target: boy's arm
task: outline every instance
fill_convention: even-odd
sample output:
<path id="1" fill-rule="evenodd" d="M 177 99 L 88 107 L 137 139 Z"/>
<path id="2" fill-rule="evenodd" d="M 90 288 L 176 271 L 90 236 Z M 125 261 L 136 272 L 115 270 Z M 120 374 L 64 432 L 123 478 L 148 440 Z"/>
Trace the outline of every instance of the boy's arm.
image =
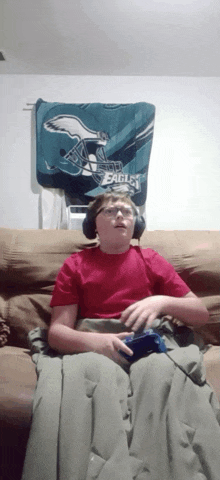
<path id="1" fill-rule="evenodd" d="M 208 321 L 209 315 L 206 308 L 198 297 L 191 291 L 182 297 L 174 297 L 163 295 L 157 295 L 146 298 L 131 305 L 125 309 L 121 316 L 121 322 L 134 331 L 136 331 L 142 326 L 150 327 L 155 319 L 163 315 L 169 315 L 180 320 L 187 325 L 194 326 L 204 325 Z"/>
<path id="2" fill-rule="evenodd" d="M 91 332 L 83 332 L 75 330 L 74 328 L 76 321 L 78 309 L 78 305 L 73 305 L 59 306 L 53 307 L 51 322 L 48 332 L 48 342 L 51 347 L 52 348 L 62 354 L 67 354 L 87 352 L 91 351 L 102 354 L 121 364 L 127 363 L 125 359 L 118 353 L 118 350 L 122 350 L 129 355 L 133 354 L 132 350 L 125 345 L 122 340 L 132 333 L 126 332 L 115 334 L 106 333 L 106 334 Z"/>
<path id="3" fill-rule="evenodd" d="M 72 334 L 74 326 L 76 322 L 78 310 L 78 304 L 71 304 L 73 305 L 58 306 L 52 307 L 52 312 L 51 321 L 48 332 L 48 342 L 51 347 L 61 353 L 74 353 L 74 344 L 73 340 L 76 337 Z"/>

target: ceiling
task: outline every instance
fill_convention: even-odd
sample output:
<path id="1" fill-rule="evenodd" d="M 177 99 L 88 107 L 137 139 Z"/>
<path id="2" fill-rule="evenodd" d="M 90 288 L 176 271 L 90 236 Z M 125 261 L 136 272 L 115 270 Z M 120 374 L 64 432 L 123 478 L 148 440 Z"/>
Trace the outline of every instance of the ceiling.
<path id="1" fill-rule="evenodd" d="M 46 0 L 1 0 L 0 51 L 5 56 L 5 61 L 0 61 L 0 73 L 7 74 L 112 75 L 180 76 L 220 76 L 220 0 Z"/>

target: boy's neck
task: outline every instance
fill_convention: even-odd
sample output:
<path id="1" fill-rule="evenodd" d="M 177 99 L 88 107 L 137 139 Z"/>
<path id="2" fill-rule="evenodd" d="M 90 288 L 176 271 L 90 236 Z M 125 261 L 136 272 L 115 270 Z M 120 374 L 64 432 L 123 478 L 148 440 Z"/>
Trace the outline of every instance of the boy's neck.
<path id="1" fill-rule="evenodd" d="M 112 254 L 120 254 L 126 252 L 130 247 L 130 243 L 125 245 L 120 245 L 116 244 L 116 245 L 103 244 L 104 243 L 100 244 L 100 249 L 103 253 Z"/>

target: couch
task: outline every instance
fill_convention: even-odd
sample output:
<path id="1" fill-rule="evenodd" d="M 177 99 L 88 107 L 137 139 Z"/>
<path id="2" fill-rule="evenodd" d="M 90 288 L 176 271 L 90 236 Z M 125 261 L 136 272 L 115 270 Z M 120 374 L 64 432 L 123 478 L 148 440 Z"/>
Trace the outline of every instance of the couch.
<path id="1" fill-rule="evenodd" d="M 20 230 L 1 228 L 0 233 L 0 384 L 0 415 L 1 429 L 0 433 L 1 457 L 1 480 L 20 479 L 31 420 L 33 395 L 36 383 L 35 367 L 31 359 L 28 341 L 28 332 L 37 327 L 48 328 L 51 312 L 49 304 L 57 272 L 67 256 L 81 248 L 83 243 L 88 243 L 80 231 L 51 230 Z M 207 380 L 220 401 L 220 357 L 219 353 L 220 339 L 220 233 L 216 231 L 145 231 L 141 238 L 141 247 L 152 247 L 169 261 L 195 294 L 200 297 L 208 309 L 210 314 L 208 324 L 195 330 L 206 346 L 204 357 Z"/>

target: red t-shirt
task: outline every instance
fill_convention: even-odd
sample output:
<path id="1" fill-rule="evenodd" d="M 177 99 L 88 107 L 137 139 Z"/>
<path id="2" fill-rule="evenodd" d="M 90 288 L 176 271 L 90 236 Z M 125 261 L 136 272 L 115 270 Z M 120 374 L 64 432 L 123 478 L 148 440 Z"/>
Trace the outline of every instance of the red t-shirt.
<path id="1" fill-rule="evenodd" d="M 121 254 L 107 254 L 102 252 L 99 247 L 92 248 L 83 250 L 77 253 L 73 253 L 64 263 L 58 274 L 51 302 L 51 307 L 78 304 L 79 308 L 79 314 L 81 318 L 119 318 L 122 312 L 131 304 L 148 296 L 155 295 L 167 295 L 177 297 L 185 296 L 190 290 L 189 288 L 167 261 L 155 251 L 149 248 L 143 249 L 137 246 L 130 246 L 129 250 Z"/>

